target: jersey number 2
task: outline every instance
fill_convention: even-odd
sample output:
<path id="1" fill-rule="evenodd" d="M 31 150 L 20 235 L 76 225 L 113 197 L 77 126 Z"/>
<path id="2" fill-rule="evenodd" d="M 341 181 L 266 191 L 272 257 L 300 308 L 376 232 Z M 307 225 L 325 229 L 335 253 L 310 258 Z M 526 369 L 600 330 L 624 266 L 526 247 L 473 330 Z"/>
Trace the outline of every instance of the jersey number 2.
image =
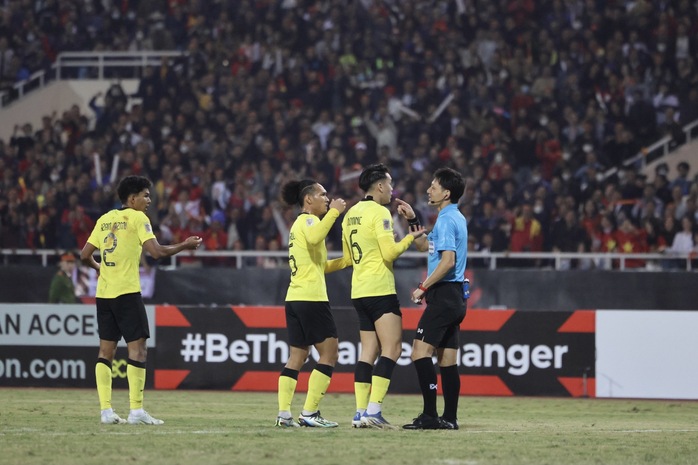
<path id="1" fill-rule="evenodd" d="M 117 246 L 117 239 L 116 235 L 111 231 L 104 239 L 106 245 L 110 239 L 111 240 L 112 246 L 106 249 L 103 249 L 102 254 L 102 264 L 109 266 L 116 266 L 115 262 L 107 261 L 107 254 L 113 252 Z"/>

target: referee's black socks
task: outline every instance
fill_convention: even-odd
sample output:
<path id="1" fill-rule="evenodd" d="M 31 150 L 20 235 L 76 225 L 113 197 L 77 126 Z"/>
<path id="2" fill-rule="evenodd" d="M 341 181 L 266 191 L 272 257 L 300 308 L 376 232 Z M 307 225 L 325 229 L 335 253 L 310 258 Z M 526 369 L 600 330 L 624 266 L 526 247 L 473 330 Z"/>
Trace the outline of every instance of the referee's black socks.
<path id="1" fill-rule="evenodd" d="M 437 394 L 437 374 L 431 357 L 425 357 L 414 361 L 415 366 L 419 380 L 420 388 L 422 392 L 424 405 L 423 409 L 423 413 L 432 417 L 438 417 L 436 406 Z"/>

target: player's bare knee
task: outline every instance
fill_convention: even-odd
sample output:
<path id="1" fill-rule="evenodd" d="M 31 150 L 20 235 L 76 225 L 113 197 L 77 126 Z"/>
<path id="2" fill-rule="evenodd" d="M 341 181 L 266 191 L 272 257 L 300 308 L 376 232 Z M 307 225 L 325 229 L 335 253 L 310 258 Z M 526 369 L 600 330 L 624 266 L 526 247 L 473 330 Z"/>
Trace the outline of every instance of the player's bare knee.
<path id="1" fill-rule="evenodd" d="M 331 351 L 329 352 L 324 354 L 320 354 L 319 362 L 318 363 L 329 365 L 334 367 L 336 364 L 338 360 L 338 352 L 336 351 Z"/>
<path id="2" fill-rule="evenodd" d="M 128 353 L 129 359 L 140 362 L 145 362 L 147 359 L 147 348 L 145 346 L 141 347 L 129 348 Z"/>
<path id="3" fill-rule="evenodd" d="M 398 343 L 383 347 L 381 355 L 394 361 L 396 361 L 400 356 L 402 352 L 402 347 L 400 343 Z"/>

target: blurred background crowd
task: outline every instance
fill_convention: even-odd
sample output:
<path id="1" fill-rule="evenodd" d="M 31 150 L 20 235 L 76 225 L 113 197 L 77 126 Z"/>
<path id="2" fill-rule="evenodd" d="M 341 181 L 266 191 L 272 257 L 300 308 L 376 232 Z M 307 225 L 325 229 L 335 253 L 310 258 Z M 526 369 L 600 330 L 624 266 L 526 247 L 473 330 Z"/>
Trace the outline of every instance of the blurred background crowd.
<path id="1" fill-rule="evenodd" d="M 698 190 L 694 167 L 684 162 L 672 178 L 664 164 L 649 175 L 622 164 L 662 136 L 670 136 L 674 147 L 684 143 L 682 127 L 698 118 L 698 11 L 696 2 L 648 0 L 241 0 L 230 1 L 162 0 L 4 1 L 0 26 L 0 87 L 7 87 L 50 64 L 60 51 L 183 50 L 187 55 L 144 70 L 137 93 L 129 96 L 117 82 L 90 102 L 91 114 L 83 114 L 77 105 L 60 115 L 44 115 L 41 127 L 19 124 L 10 140 L 0 140 L 0 248 L 81 249 L 97 218 L 108 209 L 118 207 L 113 184 L 126 174 L 142 174 L 153 180 L 151 218 L 162 243 L 176 242 L 191 234 L 202 235 L 206 250 L 281 250 L 287 243 L 287 231 L 297 212 L 279 203 L 279 187 L 289 179 L 314 178 L 334 197 L 343 197 L 350 205 L 362 197 L 357 185 L 358 174 L 365 165 L 379 161 L 391 166 L 396 196 L 412 204 L 425 225 L 433 223 L 434 214 L 425 201 L 433 170 L 446 165 L 463 172 L 468 184 L 460 205 L 469 222 L 470 250 L 632 252 L 693 251 L 697 242 Z M 336 226 L 329 236 L 328 249 L 340 250 L 340 230 Z M 570 264 L 577 267 L 612 266 L 582 260 Z M 279 266 L 279 260 L 259 258 L 257 266 Z M 117 180 L 109 171 L 118 155 Z M 396 216 L 396 231 L 402 235 L 405 227 Z M 101 155 L 96 171 L 94 153 Z"/>

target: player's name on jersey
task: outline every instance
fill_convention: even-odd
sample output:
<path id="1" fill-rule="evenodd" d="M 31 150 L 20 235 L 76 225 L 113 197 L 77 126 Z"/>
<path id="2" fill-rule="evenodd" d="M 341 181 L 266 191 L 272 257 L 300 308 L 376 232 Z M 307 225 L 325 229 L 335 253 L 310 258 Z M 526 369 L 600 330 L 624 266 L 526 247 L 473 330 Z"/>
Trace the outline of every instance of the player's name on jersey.
<path id="1" fill-rule="evenodd" d="M 100 227 L 101 231 L 107 231 L 126 230 L 128 225 L 128 222 L 123 221 L 121 222 L 106 222 L 101 224 Z"/>

